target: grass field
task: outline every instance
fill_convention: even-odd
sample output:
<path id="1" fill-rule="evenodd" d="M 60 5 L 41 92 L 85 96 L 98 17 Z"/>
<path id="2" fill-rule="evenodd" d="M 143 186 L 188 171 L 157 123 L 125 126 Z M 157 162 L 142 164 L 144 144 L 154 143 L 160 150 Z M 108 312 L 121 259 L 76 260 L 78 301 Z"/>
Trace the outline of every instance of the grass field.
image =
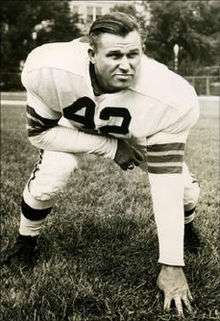
<path id="1" fill-rule="evenodd" d="M 20 321 L 139 321 L 176 320 L 175 313 L 164 314 L 162 310 L 162 297 L 155 285 L 159 267 L 157 263 L 158 249 L 147 176 L 138 169 L 128 173 L 123 172 L 111 161 L 90 157 L 80 157 L 80 169 L 73 175 L 66 192 L 59 198 L 52 214 L 49 218 L 40 239 L 41 253 L 34 268 L 28 269 L 21 265 L 3 267 L 1 274 L 1 321 Z M 196 222 L 205 241 L 204 248 L 197 257 L 186 254 L 186 273 L 194 298 L 194 315 L 186 315 L 186 320 L 220 320 L 220 290 L 218 253 L 219 205 L 219 118 L 218 109 L 204 106 L 198 123 L 190 134 L 186 156 L 190 168 L 200 180 L 201 188 L 201 198 L 198 206 Z M 3 106 L 1 114 L 2 129 L 1 136 L 1 168 L 2 172 L 1 209 L 2 224 L 1 235 L 3 248 L 12 243 L 16 236 L 19 222 L 19 207 L 22 190 L 34 164 L 38 153 L 28 142 L 24 128 L 24 106 Z"/>

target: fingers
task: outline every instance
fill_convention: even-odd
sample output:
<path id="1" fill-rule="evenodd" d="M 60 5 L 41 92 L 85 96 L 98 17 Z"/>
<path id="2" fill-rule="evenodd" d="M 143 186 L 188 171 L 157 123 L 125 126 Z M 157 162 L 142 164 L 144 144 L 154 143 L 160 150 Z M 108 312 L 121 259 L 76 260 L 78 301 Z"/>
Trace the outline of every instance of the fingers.
<path id="1" fill-rule="evenodd" d="M 182 302 L 180 297 L 178 296 L 174 298 L 174 300 L 177 311 L 178 316 L 183 317 L 184 317 Z"/>
<path id="2" fill-rule="evenodd" d="M 189 289 L 188 288 L 187 293 L 188 297 L 190 301 L 193 301 L 193 297 Z"/>
<path id="3" fill-rule="evenodd" d="M 171 307 L 171 303 L 173 299 L 177 310 L 178 316 L 182 317 L 184 316 L 183 312 L 183 308 L 181 300 L 179 296 L 174 298 L 172 298 L 168 296 L 166 296 L 164 300 L 164 311 L 169 312 Z"/>
<path id="4" fill-rule="evenodd" d="M 191 304 L 191 302 L 193 299 L 193 298 L 189 289 L 188 289 L 186 294 L 184 295 L 182 299 L 184 303 L 185 306 L 190 313 L 191 313 L 193 312 Z"/>
<path id="5" fill-rule="evenodd" d="M 130 170 L 134 169 L 134 164 L 130 162 L 131 163 L 129 163 L 127 168 Z"/>
<path id="6" fill-rule="evenodd" d="M 189 292 L 187 296 L 187 294 L 183 296 L 174 296 L 176 297 L 165 296 L 164 303 L 164 311 L 169 312 L 171 307 L 172 300 L 174 301 L 178 316 L 180 317 L 184 317 L 183 306 L 183 302 L 184 304 L 184 305 L 188 311 L 188 312 L 192 313 L 192 307 L 190 301 L 191 299 L 192 301 L 192 296 L 190 292 Z"/>
<path id="7" fill-rule="evenodd" d="M 120 164 L 121 169 L 125 171 L 128 169 L 129 164 L 127 163 L 122 163 L 124 164 Z"/>
<path id="8" fill-rule="evenodd" d="M 190 313 L 192 313 L 192 309 L 190 301 L 186 295 L 185 297 L 182 298 L 184 299 L 182 299 L 184 303 L 185 306 Z"/>
<path id="9" fill-rule="evenodd" d="M 131 161 L 125 163 L 120 165 L 121 169 L 125 171 L 128 169 L 130 170 L 134 169 L 135 164 Z"/>
<path id="10" fill-rule="evenodd" d="M 134 157 L 135 157 L 134 161 L 138 162 L 139 165 L 140 163 L 145 161 L 146 160 L 145 155 L 141 152 L 137 150 L 135 150 L 134 153 Z"/>
<path id="11" fill-rule="evenodd" d="M 139 166 L 139 165 L 144 163 L 146 160 L 144 156 L 142 157 L 137 158 L 135 154 L 135 158 L 133 158 L 133 163 L 134 161 L 135 166 Z"/>
<path id="12" fill-rule="evenodd" d="M 165 296 L 164 303 L 164 311 L 168 312 L 169 310 L 170 312 L 171 303 L 172 299 L 168 296 Z"/>

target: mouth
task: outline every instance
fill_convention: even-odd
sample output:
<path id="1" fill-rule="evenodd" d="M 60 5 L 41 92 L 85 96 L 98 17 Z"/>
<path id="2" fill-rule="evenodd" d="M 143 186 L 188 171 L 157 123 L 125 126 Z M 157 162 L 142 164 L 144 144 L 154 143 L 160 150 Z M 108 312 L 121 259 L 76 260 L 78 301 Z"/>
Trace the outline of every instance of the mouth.
<path id="1" fill-rule="evenodd" d="M 134 75 L 132 74 L 115 74 L 114 77 L 120 80 L 127 80 L 132 79 Z"/>

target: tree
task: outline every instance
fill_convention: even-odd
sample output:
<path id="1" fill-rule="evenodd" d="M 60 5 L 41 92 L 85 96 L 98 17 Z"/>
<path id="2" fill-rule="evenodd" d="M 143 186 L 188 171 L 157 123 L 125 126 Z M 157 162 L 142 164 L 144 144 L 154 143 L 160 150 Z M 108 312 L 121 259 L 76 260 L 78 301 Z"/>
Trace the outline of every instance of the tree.
<path id="1" fill-rule="evenodd" d="M 24 60 L 31 49 L 46 42 L 63 41 L 67 41 L 76 38 L 80 35 L 80 32 L 76 25 L 77 21 L 77 16 L 71 14 L 67 0 L 59 1 L 36 1 L 32 0 L 20 1 L 8 1 L 4 0 L 2 4 L 1 19 L 1 29 L 2 39 L 1 54 L 2 52 L 1 67 L 2 71 L 18 72 L 20 62 Z"/>
<path id="2" fill-rule="evenodd" d="M 146 52 L 158 60 L 172 67 L 174 58 L 173 48 L 175 44 L 178 44 L 180 48 L 179 55 L 179 72 L 184 73 L 193 73 L 199 67 L 216 63 L 215 62 L 215 45 L 212 36 L 219 28 L 219 6 L 216 5 L 216 1 L 210 1 L 206 0 L 200 1 L 185 1 L 187 0 L 177 1 L 166 0 L 162 1 L 148 1 L 151 11 L 151 21 L 147 28 L 147 33 L 145 43 Z"/>

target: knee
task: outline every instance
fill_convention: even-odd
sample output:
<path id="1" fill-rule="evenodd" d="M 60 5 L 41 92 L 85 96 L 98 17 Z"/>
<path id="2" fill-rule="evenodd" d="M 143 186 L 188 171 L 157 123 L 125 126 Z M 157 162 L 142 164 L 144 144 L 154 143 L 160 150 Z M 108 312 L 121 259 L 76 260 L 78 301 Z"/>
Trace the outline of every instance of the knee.
<path id="1" fill-rule="evenodd" d="M 59 158 L 54 157 L 53 161 L 49 162 L 50 166 L 43 164 L 39 168 L 35 175 L 29 182 L 29 190 L 32 197 L 38 201 L 43 202 L 53 202 L 58 194 L 63 192 L 72 172 L 77 168 L 77 161 L 74 155 L 66 153 L 59 153 Z"/>
<path id="2" fill-rule="evenodd" d="M 60 175 L 68 175 L 68 176 L 78 167 L 76 158 L 74 155 L 67 153 L 60 153 L 59 157 L 58 162 L 56 165 L 56 169 L 62 174 Z"/>

